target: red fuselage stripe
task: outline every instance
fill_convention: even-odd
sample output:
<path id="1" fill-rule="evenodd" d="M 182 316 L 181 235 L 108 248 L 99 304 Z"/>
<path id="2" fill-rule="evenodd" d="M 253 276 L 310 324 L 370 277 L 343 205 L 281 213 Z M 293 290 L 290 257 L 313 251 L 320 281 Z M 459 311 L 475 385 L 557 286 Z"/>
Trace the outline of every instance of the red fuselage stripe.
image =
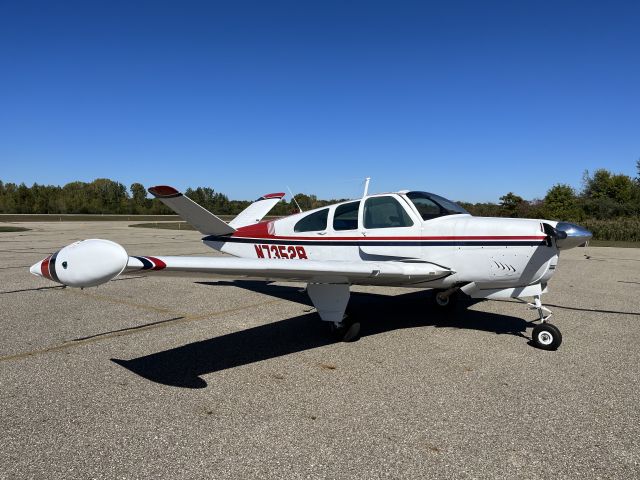
<path id="1" fill-rule="evenodd" d="M 242 238 L 253 238 L 258 240 L 262 239 L 269 240 L 295 240 L 342 241 L 356 240 L 361 241 L 410 240 L 416 241 L 443 240 L 459 241 L 480 240 L 543 240 L 547 236 L 429 236 L 397 237 L 393 236 L 375 237 L 356 236 L 346 237 L 319 237 L 297 236 L 283 236 L 269 235 L 265 236 L 245 235 L 236 233 L 231 237 Z"/>

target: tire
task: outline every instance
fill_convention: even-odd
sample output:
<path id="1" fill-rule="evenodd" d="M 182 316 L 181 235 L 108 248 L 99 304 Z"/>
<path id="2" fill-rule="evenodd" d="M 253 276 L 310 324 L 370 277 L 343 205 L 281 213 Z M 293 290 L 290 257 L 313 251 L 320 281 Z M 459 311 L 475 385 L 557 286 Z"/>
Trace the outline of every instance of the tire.
<path id="1" fill-rule="evenodd" d="M 555 350 L 562 344 L 562 336 L 559 329 L 555 326 L 549 323 L 542 323 L 533 328 L 532 335 L 532 342 L 535 347 L 545 350 Z"/>
<path id="2" fill-rule="evenodd" d="M 444 310 L 449 310 L 454 309 L 457 302 L 458 296 L 458 292 L 455 292 L 448 296 L 445 300 L 440 297 L 440 295 L 444 290 L 435 290 L 433 300 L 434 305 L 439 309 Z"/>
<path id="3" fill-rule="evenodd" d="M 346 322 L 342 325 L 338 327 L 333 324 L 331 326 L 331 333 L 334 341 L 341 342 L 351 342 L 355 341 L 359 338 L 360 328 L 360 323 L 355 321 L 353 322 Z"/>

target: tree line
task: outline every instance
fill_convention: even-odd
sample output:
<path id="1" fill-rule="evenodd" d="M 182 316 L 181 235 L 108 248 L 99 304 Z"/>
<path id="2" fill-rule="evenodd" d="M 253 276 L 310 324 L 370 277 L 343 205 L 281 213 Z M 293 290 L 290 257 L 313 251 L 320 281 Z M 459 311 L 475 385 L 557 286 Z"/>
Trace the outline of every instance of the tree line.
<path id="1" fill-rule="evenodd" d="M 475 203 L 459 202 L 473 214 L 480 216 L 496 216 L 520 218 L 538 218 L 576 222 L 580 222 L 588 219 L 605 220 L 628 217 L 633 218 L 640 216 L 640 160 L 636 162 L 637 175 L 635 179 L 627 175 L 613 173 L 606 169 L 597 169 L 592 175 L 586 170 L 583 175 L 582 188 L 579 192 L 568 184 L 557 184 L 551 187 L 543 199 L 526 200 L 511 191 L 500 198 L 500 204 L 486 203 Z"/>
<path id="2" fill-rule="evenodd" d="M 603 169 L 584 173 L 582 187 L 579 191 L 566 184 L 557 184 L 551 187 L 542 199 L 527 200 L 511 191 L 502 196 L 499 203 L 480 203 L 458 202 L 473 215 L 524 218 L 540 218 L 576 222 L 592 228 L 597 238 L 616 240 L 629 240 L 640 241 L 640 159 L 636 162 L 637 178 Z M 139 214 L 152 215 L 173 214 L 171 210 L 156 199 L 148 198 L 146 187 L 137 181 L 127 188 L 123 183 L 102 178 L 89 182 L 72 182 L 62 186 L 34 184 L 30 185 L 0 182 L 0 213 L 15 214 Z M 236 215 L 252 202 L 244 200 L 231 200 L 224 194 L 209 187 L 190 187 L 184 192 L 187 196 L 214 213 L 222 215 Z M 340 201 L 345 199 L 320 200 L 314 195 L 300 193 L 295 195 L 296 202 L 283 200 L 275 206 L 270 214 L 277 216 L 287 215 L 298 211 L 298 205 L 305 211 Z"/>
<path id="3" fill-rule="evenodd" d="M 134 183 L 128 188 L 122 183 L 109 179 L 102 178 L 89 182 L 74 181 L 63 186 L 34 184 L 30 187 L 25 184 L 6 183 L 0 180 L 0 213 L 11 214 L 131 214 L 154 215 L 173 214 L 175 213 L 156 198 L 148 198 L 147 189 L 140 183 Z M 245 200 L 230 200 L 225 194 L 215 191 L 210 187 L 188 187 L 184 194 L 211 212 L 221 215 L 236 215 L 253 202 Z M 301 193 L 294 196 L 297 202 L 304 211 L 338 202 L 342 200 L 319 200 L 316 196 Z M 295 202 L 283 200 L 277 204 L 271 212 L 272 215 L 281 216 L 299 211 Z"/>

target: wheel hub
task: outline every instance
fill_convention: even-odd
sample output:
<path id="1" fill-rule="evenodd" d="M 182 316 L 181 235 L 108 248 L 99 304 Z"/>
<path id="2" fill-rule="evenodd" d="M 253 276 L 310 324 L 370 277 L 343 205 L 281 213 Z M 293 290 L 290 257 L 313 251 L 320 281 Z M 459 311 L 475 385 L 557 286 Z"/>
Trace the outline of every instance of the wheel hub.
<path id="1" fill-rule="evenodd" d="M 437 294 L 436 296 L 436 300 L 439 305 L 442 306 L 446 306 L 449 302 L 449 297 L 446 297 L 441 294 Z"/>
<path id="2" fill-rule="evenodd" d="M 546 345 L 550 345 L 553 341 L 553 335 L 549 332 L 547 331 L 543 331 L 538 334 L 538 340 L 541 344 Z"/>

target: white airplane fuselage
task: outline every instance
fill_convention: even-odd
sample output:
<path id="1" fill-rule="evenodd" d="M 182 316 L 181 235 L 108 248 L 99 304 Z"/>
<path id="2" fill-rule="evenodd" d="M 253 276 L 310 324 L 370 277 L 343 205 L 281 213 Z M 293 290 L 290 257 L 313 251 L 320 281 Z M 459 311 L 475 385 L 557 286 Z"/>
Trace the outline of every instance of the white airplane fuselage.
<path id="1" fill-rule="evenodd" d="M 555 271 L 559 251 L 556 244 L 547 237 L 542 220 L 474 217 L 468 214 L 452 214 L 424 220 L 413 203 L 401 192 L 368 197 L 392 197 L 404 208 L 412 225 L 380 228 L 366 228 L 362 205 L 366 199 L 359 201 L 357 224 L 352 220 L 353 229 L 334 229 L 335 211 L 342 205 L 355 202 L 346 202 L 240 228 L 230 236 L 208 236 L 203 239 L 204 243 L 213 248 L 237 257 L 257 259 L 292 259 L 326 261 L 387 261 L 427 263 L 444 267 L 451 272 L 419 284 L 410 278 L 397 279 L 393 284 L 420 287 L 447 288 L 457 284 L 473 282 L 480 288 L 512 288 L 547 283 Z M 295 232 L 295 227 L 304 217 L 327 209 L 326 228 L 318 231 Z M 351 283 L 364 285 L 389 284 L 388 279 L 380 281 L 373 277 L 357 280 Z M 543 221 L 554 226 L 556 222 Z"/>

